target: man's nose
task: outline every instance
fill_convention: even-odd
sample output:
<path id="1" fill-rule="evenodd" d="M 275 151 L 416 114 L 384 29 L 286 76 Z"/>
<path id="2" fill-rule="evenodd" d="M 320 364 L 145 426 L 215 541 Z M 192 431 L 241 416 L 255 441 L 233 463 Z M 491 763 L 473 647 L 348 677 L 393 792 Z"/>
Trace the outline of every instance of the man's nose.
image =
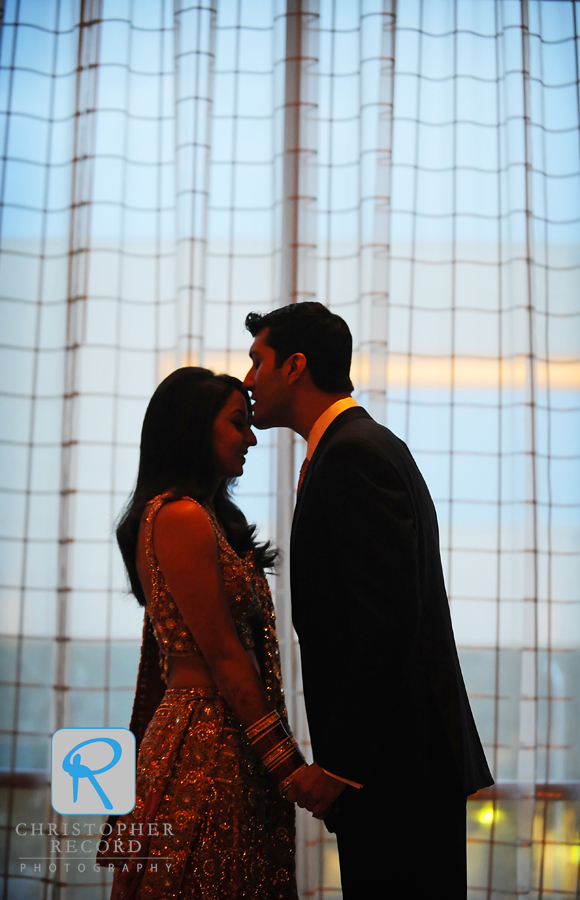
<path id="1" fill-rule="evenodd" d="M 248 371 L 243 381 L 243 386 L 247 389 L 251 390 L 253 386 L 253 379 L 252 375 L 253 371 L 253 365 Z"/>

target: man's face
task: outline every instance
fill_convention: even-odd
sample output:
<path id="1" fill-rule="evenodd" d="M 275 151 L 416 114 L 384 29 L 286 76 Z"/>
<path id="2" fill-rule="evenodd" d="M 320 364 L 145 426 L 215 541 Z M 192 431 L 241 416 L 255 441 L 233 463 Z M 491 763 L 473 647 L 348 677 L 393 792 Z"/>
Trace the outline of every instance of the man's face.
<path id="1" fill-rule="evenodd" d="M 289 387 L 286 375 L 286 369 L 283 364 L 281 368 L 276 368 L 276 355 L 274 349 L 267 344 L 269 329 L 266 328 L 255 337 L 249 352 L 252 361 L 252 365 L 243 382 L 245 386 L 251 393 L 253 403 L 252 410 L 252 424 L 259 429 L 266 429 L 286 425 L 286 412 L 289 400 Z"/>

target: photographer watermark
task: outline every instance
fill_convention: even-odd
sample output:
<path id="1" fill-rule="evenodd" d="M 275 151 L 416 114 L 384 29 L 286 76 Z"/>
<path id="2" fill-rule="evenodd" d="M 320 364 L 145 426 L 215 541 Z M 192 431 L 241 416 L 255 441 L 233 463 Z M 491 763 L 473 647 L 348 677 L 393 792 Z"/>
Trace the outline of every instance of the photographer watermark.
<path id="1" fill-rule="evenodd" d="M 125 728 L 64 728 L 53 733 L 51 745 L 51 804 L 59 815 L 115 816 L 111 821 L 87 821 L 32 823 L 20 822 L 15 827 L 16 840 L 22 848 L 18 854 L 21 873 L 42 875 L 59 871 L 96 872 L 118 869 L 127 870 L 129 858 L 138 870 L 156 871 L 164 867 L 170 872 L 173 864 L 172 857 L 148 856 L 149 840 L 157 835 L 163 837 L 173 835 L 171 824 L 166 822 L 126 823 L 115 819 L 132 811 L 136 801 L 136 747 L 134 735 Z M 22 847 L 25 840 L 37 854 L 33 855 Z M 38 855 L 38 841 L 43 838 L 44 852 Z"/>
<path id="2" fill-rule="evenodd" d="M 125 814 L 133 810 L 136 800 L 136 747 L 134 735 L 126 728 L 63 728 L 53 734 L 51 744 L 51 803 L 54 810 L 61 815 L 80 814 Z"/>
<path id="3" fill-rule="evenodd" d="M 136 863 L 137 871 L 145 870 L 155 872 L 164 867 L 169 873 L 173 864 L 173 857 L 138 857 L 145 840 L 155 836 L 173 836 L 172 825 L 166 822 L 132 823 L 128 825 L 118 821 L 114 826 L 109 823 L 83 822 L 62 823 L 59 830 L 55 823 L 21 823 L 16 824 L 14 831 L 19 838 L 44 837 L 47 841 L 47 856 L 19 856 L 20 873 L 55 874 L 60 865 L 67 874 L 70 870 L 82 873 L 89 871 L 99 872 L 108 869 L 113 873 L 115 865 L 122 870 L 127 870 L 127 862 L 121 861 L 106 865 L 94 863 L 96 853 L 106 851 L 109 842 L 114 851 L 129 853 Z"/>

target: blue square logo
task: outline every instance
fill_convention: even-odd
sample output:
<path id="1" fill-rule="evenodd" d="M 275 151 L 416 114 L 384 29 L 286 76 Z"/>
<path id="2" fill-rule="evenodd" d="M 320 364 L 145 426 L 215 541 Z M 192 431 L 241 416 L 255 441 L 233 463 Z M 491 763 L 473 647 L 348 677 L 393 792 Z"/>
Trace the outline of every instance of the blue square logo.
<path id="1" fill-rule="evenodd" d="M 132 810 L 136 801 L 136 749 L 135 736 L 126 728 L 63 728 L 53 734 L 51 745 L 51 802 L 54 810 L 62 815 L 81 814 L 97 815 L 126 814 Z"/>

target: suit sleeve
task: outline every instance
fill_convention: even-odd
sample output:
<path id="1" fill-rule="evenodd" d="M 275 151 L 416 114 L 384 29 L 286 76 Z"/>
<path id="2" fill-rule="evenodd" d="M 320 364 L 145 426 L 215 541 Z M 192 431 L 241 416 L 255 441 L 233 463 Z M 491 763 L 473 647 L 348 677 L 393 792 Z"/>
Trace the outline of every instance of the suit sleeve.
<path id="1" fill-rule="evenodd" d="M 389 766 L 392 747 L 402 748 L 401 735 L 409 731 L 407 720 L 412 703 L 412 664 L 416 648 L 420 617 L 420 598 L 416 522 L 411 498 L 397 469 L 380 449 L 360 442 L 343 442 L 329 448 L 309 483 L 307 495 L 310 547 L 298 541 L 298 565 L 302 570 L 302 587 L 306 600 L 295 624 L 301 641 L 305 696 L 315 758 L 328 771 L 363 784 L 377 777 L 377 772 Z"/>

